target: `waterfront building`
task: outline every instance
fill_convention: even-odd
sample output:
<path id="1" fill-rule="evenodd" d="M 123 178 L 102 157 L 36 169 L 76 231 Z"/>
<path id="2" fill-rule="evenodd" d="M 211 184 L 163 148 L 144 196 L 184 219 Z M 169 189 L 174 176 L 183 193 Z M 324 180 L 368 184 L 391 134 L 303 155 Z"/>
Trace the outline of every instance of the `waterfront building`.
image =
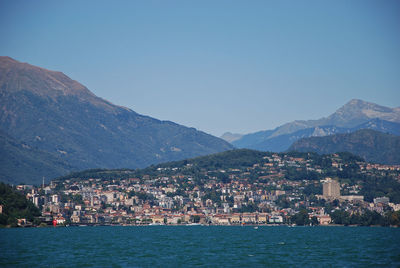
<path id="1" fill-rule="evenodd" d="M 273 215 L 269 218 L 268 222 L 271 223 L 283 223 L 283 217 L 280 215 Z"/>
<path id="2" fill-rule="evenodd" d="M 320 225 L 327 225 L 331 223 L 331 221 L 332 221 L 330 216 L 328 215 L 318 215 L 317 218 Z"/>

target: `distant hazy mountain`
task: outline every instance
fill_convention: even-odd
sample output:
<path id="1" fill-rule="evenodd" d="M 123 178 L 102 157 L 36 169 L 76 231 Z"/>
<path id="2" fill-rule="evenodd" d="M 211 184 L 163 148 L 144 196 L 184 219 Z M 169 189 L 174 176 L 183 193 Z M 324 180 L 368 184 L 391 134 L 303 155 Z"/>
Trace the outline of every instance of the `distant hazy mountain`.
<path id="1" fill-rule="evenodd" d="M 223 134 L 220 138 L 230 143 L 239 139 L 244 135 L 235 133 L 228 132 L 227 132 Z"/>
<path id="2" fill-rule="evenodd" d="M 280 152 L 287 150 L 294 142 L 302 138 L 326 136 L 341 133 L 350 133 L 360 129 L 371 129 L 400 136 L 400 123 L 395 123 L 377 119 L 373 119 L 369 121 L 352 128 L 347 128 L 332 126 L 320 126 L 309 128 L 299 130 L 289 134 L 284 134 L 272 137 L 265 138 L 263 134 L 267 132 L 260 132 L 250 135 L 246 135 L 247 137 L 237 141 L 233 142 L 237 147 L 253 149 L 265 151 Z"/>
<path id="3" fill-rule="evenodd" d="M 262 135 L 267 132 L 261 132 L 249 135 L 244 139 L 234 142 L 235 145 L 240 148 L 247 148 L 256 150 L 276 152 L 280 152 L 284 151 L 289 148 L 292 143 L 301 138 L 313 136 L 318 136 L 329 135 L 329 134 L 346 132 L 346 129 L 344 129 L 332 126 L 326 126 L 322 127 L 318 127 L 303 129 L 294 132 L 289 134 L 282 134 L 274 137 L 266 138 Z M 252 141 L 257 139 L 257 143 L 251 143 Z M 248 142 L 248 144 L 245 143 Z"/>
<path id="4" fill-rule="evenodd" d="M 44 152 L 56 155 L 70 167 L 75 170 L 100 167 L 105 168 L 117 168 L 122 167 L 131 168 L 144 167 L 148 165 L 167 161 L 183 159 L 232 149 L 234 147 L 223 140 L 192 128 L 185 127 L 169 121 L 162 121 L 146 116 L 141 115 L 127 108 L 117 106 L 96 96 L 85 87 L 62 73 L 51 71 L 16 61 L 8 57 L 0 57 L 0 129 L 15 140 Z M 18 176 L 14 179 L 18 182 L 22 178 Z M 29 171 L 24 178 L 30 178 Z M 12 173 L 10 168 L 6 173 Z"/>
<path id="5" fill-rule="evenodd" d="M 364 123 L 372 119 L 376 118 L 387 121 L 392 122 L 400 123 L 400 107 L 395 108 L 391 108 L 378 105 L 373 103 L 367 102 L 360 100 L 354 99 L 339 109 L 333 114 L 326 118 L 318 120 L 318 125 L 334 125 L 347 128 Z"/>
<path id="6" fill-rule="evenodd" d="M 322 137 L 314 137 L 304 138 L 297 141 L 289 148 L 289 151 L 314 152 L 321 154 L 328 154 L 338 152 L 349 152 L 362 157 L 369 162 L 388 164 L 400 164 L 400 137 L 391 134 L 381 133 L 381 132 L 369 129 L 365 129 L 346 134 L 338 134 Z"/>
<path id="7" fill-rule="evenodd" d="M 273 130 L 262 131 L 245 135 L 239 139 L 232 142 L 233 145 L 239 148 L 245 148 L 272 151 L 286 151 L 292 143 L 300 138 L 316 136 L 324 136 L 339 133 L 347 133 L 363 128 L 367 128 L 398 135 L 400 132 L 400 108 L 390 108 L 367 102 L 360 100 L 352 100 L 328 117 L 317 120 L 297 121 L 285 124 Z"/>

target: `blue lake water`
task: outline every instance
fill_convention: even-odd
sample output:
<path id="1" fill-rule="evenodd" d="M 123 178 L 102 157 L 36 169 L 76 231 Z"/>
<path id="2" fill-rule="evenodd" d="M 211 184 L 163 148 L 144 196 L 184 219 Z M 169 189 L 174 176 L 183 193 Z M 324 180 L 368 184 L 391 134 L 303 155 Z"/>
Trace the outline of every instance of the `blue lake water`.
<path id="1" fill-rule="evenodd" d="M 107 226 L 101 227 L 32 228 L 18 229 L 0 229 L 0 267 L 89 267 L 187 267 L 196 266 L 219 267 L 236 267 L 240 266 L 253 267 L 289 266 L 346 267 L 400 267 L 400 228 L 360 227 L 312 227 L 260 226 L 257 230 L 250 226 L 142 226 L 132 227 Z"/>

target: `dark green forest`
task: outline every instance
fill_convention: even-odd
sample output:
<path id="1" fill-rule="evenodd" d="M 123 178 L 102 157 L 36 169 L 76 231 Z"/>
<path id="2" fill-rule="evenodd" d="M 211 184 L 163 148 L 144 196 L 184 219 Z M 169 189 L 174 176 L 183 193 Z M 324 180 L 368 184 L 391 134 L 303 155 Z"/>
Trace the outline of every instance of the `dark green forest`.
<path id="1" fill-rule="evenodd" d="M 2 215 L 0 213 L 0 226 L 10 226 L 14 227 L 17 226 L 17 219 L 25 218 L 28 221 L 33 223 L 37 220 L 34 218 L 40 216 L 40 212 L 38 208 L 34 206 L 34 204 L 26 199 L 25 196 L 15 190 L 15 189 L 8 185 L 0 182 L 0 203 L 3 207 Z"/>

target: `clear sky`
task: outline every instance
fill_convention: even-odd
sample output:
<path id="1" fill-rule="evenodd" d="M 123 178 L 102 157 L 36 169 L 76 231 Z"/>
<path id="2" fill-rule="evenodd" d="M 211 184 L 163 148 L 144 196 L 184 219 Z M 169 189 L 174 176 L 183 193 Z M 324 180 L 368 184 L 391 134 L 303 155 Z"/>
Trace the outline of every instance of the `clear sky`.
<path id="1" fill-rule="evenodd" d="M 32 1 L 0 0 L 0 54 L 49 69 L 60 71 L 88 87 L 95 94 L 116 104 L 128 107 L 137 112 L 164 120 L 169 120 L 219 136 L 226 131 L 246 133 L 275 128 L 281 124 L 298 119 L 317 119 L 332 113 L 351 99 L 357 98 L 391 107 L 400 107 L 400 1 L 377 0 L 313 1 L 238 1 L 234 0 L 222 1 L 98 1 Z"/>

